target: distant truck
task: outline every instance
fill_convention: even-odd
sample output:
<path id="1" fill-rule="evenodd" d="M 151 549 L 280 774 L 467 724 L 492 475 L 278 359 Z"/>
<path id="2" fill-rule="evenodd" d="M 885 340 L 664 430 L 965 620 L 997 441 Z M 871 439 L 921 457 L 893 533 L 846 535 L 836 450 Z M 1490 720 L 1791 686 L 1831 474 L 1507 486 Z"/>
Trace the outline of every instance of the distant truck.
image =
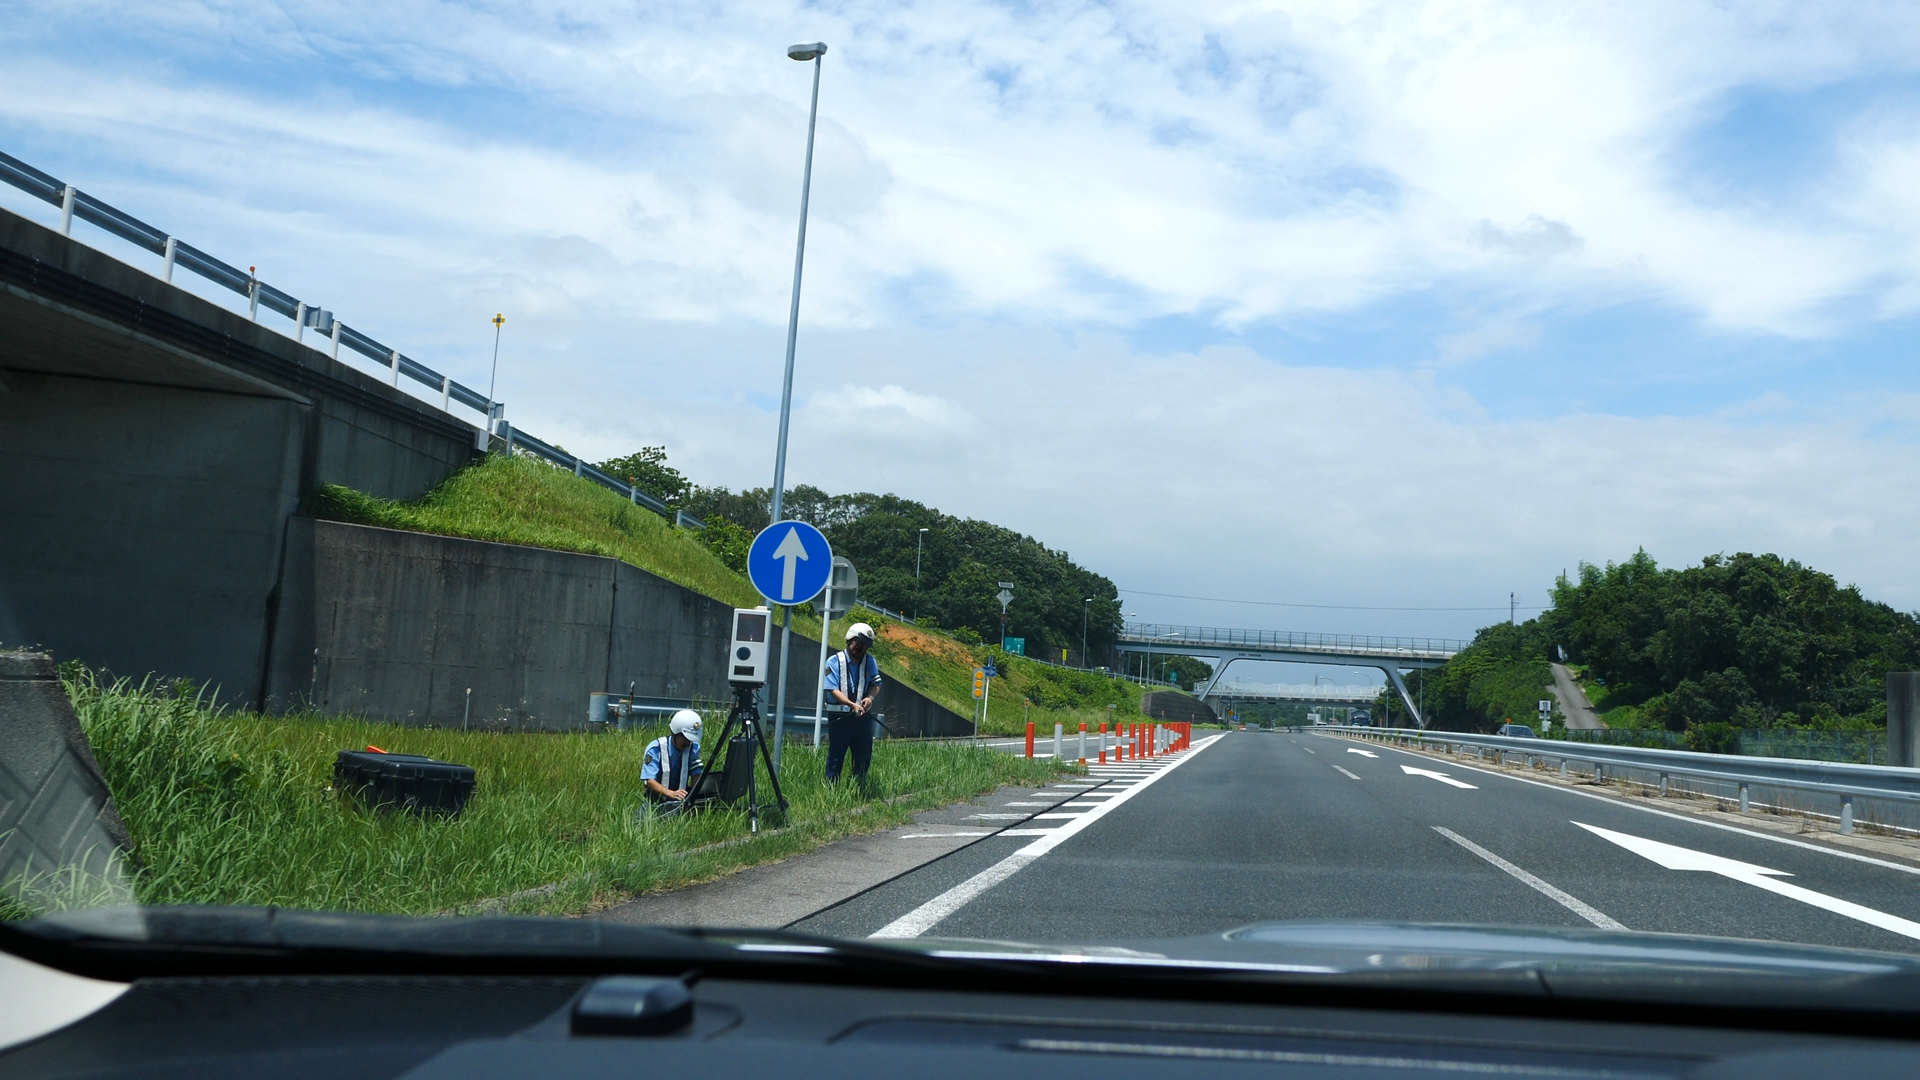
<path id="1" fill-rule="evenodd" d="M 1348 723 L 1353 726 L 1371 726 L 1372 718 L 1370 710 L 1362 709 L 1352 709 L 1348 715 Z"/>

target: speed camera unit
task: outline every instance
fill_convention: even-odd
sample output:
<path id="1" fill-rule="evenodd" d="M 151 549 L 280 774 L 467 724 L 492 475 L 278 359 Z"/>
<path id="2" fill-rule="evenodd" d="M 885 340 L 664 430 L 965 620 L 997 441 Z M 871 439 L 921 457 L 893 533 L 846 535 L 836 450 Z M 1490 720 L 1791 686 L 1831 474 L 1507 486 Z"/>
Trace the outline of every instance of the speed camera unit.
<path id="1" fill-rule="evenodd" d="M 767 680 L 767 669 L 770 611 L 765 607 L 749 609 L 734 609 L 732 638 L 728 653 L 729 682 L 735 684 L 764 685 Z"/>

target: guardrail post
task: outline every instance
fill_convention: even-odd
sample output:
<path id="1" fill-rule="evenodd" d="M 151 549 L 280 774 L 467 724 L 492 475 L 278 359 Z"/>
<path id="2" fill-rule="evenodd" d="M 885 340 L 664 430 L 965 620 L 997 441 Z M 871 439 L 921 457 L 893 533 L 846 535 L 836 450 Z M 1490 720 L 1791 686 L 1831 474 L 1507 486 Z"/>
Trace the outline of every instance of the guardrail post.
<path id="1" fill-rule="evenodd" d="M 1844 834 L 1851 834 L 1854 830 L 1854 817 L 1853 796 L 1845 794 L 1842 798 L 1842 805 L 1840 823 L 1840 831 Z"/>
<path id="2" fill-rule="evenodd" d="M 60 231 L 63 236 L 71 236 L 71 226 L 77 189 L 72 184 L 68 184 L 63 187 L 61 207 Z"/>
<path id="3" fill-rule="evenodd" d="M 397 349 L 390 350 L 390 384 L 397 389 L 400 369 L 400 355 Z"/>
<path id="4" fill-rule="evenodd" d="M 1748 813 L 1750 808 L 1750 793 L 1748 784 L 1743 782 L 1739 786 L 1739 812 L 1743 814 Z"/>
<path id="5" fill-rule="evenodd" d="M 582 476 L 583 460 L 576 455 L 574 458 L 573 471 L 575 476 Z"/>
<path id="6" fill-rule="evenodd" d="M 1025 757 L 1031 760 L 1034 756 L 1034 726 L 1033 722 L 1029 720 L 1026 726 Z"/>
<path id="7" fill-rule="evenodd" d="M 338 361 L 343 324 L 336 318 L 333 322 L 331 337 L 331 359 Z"/>
<path id="8" fill-rule="evenodd" d="M 450 376 L 442 375 L 442 408 L 443 412 L 450 412 L 450 391 L 451 381 Z"/>
<path id="9" fill-rule="evenodd" d="M 169 235 L 166 240 L 163 256 L 163 280 L 171 284 L 176 258 L 178 239 Z"/>
<path id="10" fill-rule="evenodd" d="M 1560 760 L 1559 770 L 1559 774 L 1562 779 L 1568 778 L 1568 762 L 1564 758 Z"/>
<path id="11" fill-rule="evenodd" d="M 1669 777 L 1667 773 L 1663 772 L 1659 774 L 1659 795 L 1664 798 L 1669 794 Z"/>
<path id="12" fill-rule="evenodd" d="M 303 301 L 297 301 L 295 314 L 296 332 L 295 337 L 297 343 L 303 342 L 307 319 L 307 304 Z M 170 246 L 173 238 L 169 238 Z"/>

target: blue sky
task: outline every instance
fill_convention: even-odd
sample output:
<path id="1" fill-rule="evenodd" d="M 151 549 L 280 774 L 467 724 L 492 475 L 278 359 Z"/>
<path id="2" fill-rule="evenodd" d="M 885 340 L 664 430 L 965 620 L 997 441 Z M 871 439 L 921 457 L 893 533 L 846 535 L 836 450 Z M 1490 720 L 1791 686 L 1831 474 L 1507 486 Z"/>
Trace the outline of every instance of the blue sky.
<path id="1" fill-rule="evenodd" d="M 1920 13 L 1906 6 L 1684 3 L 908 4 L 207 3 L 0 5 L 0 148 L 226 258 L 481 387 L 494 310 L 507 312 L 500 395 L 526 429 L 596 456 L 661 442 L 696 480 L 742 487 L 769 478 L 809 72 L 782 55 L 790 41 L 827 40 L 790 477 L 834 490 L 884 489 L 1017 527 L 1142 591 L 1362 606 L 1503 607 L 1510 589 L 1537 604 L 1560 568 L 1648 551 L 1672 564 L 1717 551 L 1772 550 L 1822 567 L 1903 608 L 1920 607 L 1910 554 L 1920 520 L 1915 349 L 1920 297 Z M 1259 609 L 1142 596 L 1127 606 L 1157 620 L 1384 633 L 1468 634 L 1487 613 Z M 51 221 L 51 209 L 6 189 L 0 204 Z"/>

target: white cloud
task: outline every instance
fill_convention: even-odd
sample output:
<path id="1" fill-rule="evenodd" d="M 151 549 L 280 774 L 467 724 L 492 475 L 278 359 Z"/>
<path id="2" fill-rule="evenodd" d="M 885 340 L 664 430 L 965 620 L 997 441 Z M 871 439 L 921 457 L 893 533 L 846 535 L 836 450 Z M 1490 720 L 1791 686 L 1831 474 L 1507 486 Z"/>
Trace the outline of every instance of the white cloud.
<path id="1" fill-rule="evenodd" d="M 779 55 L 787 41 L 827 39 L 790 476 L 834 490 L 885 489 L 1031 532 L 1128 584 L 1166 591 L 1357 603 L 1499 603 L 1581 559 L 1622 558 L 1642 544 L 1669 562 L 1723 549 L 1772 549 L 1810 561 L 1905 607 L 1920 603 L 1904 571 L 1915 485 L 1887 440 L 1911 438 L 1915 409 L 1897 396 L 1830 417 L 1741 386 L 1749 405 L 1711 416 L 1499 418 L 1450 381 L 1449 363 L 1552 341 L 1555 315 L 1641 300 L 1756 339 L 1839 334 L 1916 309 L 1920 284 L 1920 107 L 1891 97 L 1835 132 L 1844 153 L 1793 213 L 1704 197 L 1668 164 L 1734 92 L 1787 92 L 1911 71 L 1920 19 L 1895 8 L 1649 3 L 991 6 L 951 3 L 625 8 L 536 0 L 496 5 L 317 1 L 282 4 L 57 5 L 0 27 L 0 145 L 305 298 L 469 383 L 484 386 L 493 311 L 507 311 L 501 394 L 526 428 L 598 457 L 661 441 L 696 479 L 738 486 L 768 482 L 788 297 L 809 72 Z M 1119 334 L 1161 315 L 1290 328 L 1401 309 L 1419 353 L 1374 371 L 1306 342 L 1279 361 L 1241 349 L 1128 348 Z M 1330 628 L 1458 633 L 1472 617 L 1299 614 Z M 1417 313 L 1423 298 L 1465 292 L 1479 305 L 1453 323 Z M 1249 617 L 1167 601 L 1169 618 Z M 850 459 L 851 431 L 874 448 Z"/>

